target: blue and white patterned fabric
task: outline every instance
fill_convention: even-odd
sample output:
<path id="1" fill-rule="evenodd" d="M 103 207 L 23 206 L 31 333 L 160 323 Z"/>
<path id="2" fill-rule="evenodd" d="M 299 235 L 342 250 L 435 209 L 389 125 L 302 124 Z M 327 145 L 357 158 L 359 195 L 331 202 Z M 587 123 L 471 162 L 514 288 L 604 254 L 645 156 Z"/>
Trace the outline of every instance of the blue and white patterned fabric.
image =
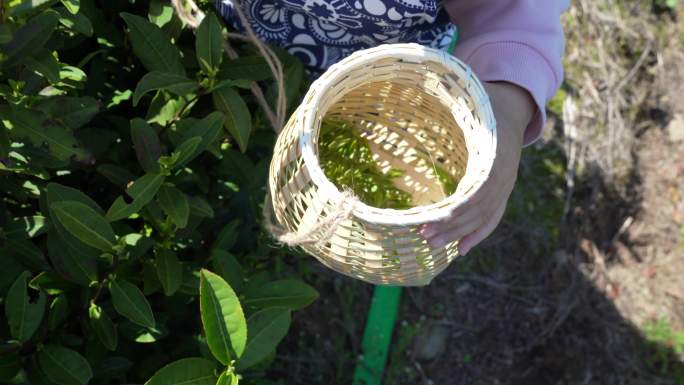
<path id="1" fill-rule="evenodd" d="M 242 0 L 241 4 L 255 32 L 263 41 L 286 48 L 289 52 L 297 57 L 314 72 L 323 71 L 331 65 L 357 50 L 368 48 L 385 43 L 417 43 L 440 49 L 446 49 L 449 44 L 454 28 L 438 0 Z M 228 24 L 239 31 L 243 29 L 230 0 L 216 0 L 217 8 Z"/>

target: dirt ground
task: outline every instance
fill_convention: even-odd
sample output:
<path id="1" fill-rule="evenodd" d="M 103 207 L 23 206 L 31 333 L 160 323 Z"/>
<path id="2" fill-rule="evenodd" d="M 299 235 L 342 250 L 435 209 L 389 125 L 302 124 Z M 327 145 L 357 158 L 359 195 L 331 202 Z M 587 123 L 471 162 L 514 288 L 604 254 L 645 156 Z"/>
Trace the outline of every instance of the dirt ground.
<path id="1" fill-rule="evenodd" d="M 567 78 L 562 97 L 549 105 L 550 121 L 543 141 L 525 150 L 518 183 L 503 222 L 488 240 L 468 256 L 456 261 L 428 287 L 404 289 L 401 308 L 383 384 L 445 384 L 520 385 L 585 384 L 684 385 L 684 104 L 680 101 L 684 91 L 684 28 L 673 14 L 643 7 L 644 2 L 619 1 L 621 12 L 613 10 L 611 1 L 576 0 L 565 21 L 568 29 Z M 312 262 L 313 283 L 322 294 L 316 304 L 295 314 L 294 329 L 279 352 L 271 376 L 291 384 L 349 384 L 359 348 L 372 287 L 335 274 Z M 619 47 L 602 51 L 602 41 Z M 586 48 L 587 40 L 599 48 Z"/>

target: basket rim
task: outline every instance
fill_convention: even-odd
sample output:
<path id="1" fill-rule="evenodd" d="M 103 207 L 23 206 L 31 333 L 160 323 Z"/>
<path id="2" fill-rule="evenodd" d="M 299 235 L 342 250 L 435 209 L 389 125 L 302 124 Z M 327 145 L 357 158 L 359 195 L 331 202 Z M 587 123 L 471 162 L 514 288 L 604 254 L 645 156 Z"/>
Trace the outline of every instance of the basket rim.
<path id="1" fill-rule="evenodd" d="M 495 155 L 497 143 L 496 124 L 489 98 L 482 84 L 468 65 L 447 52 L 412 43 L 401 44 L 385 44 L 356 52 L 332 66 L 320 77 L 311 84 L 310 90 L 304 99 L 307 103 L 307 108 L 297 110 L 298 120 L 304 122 L 299 133 L 299 146 L 303 160 L 312 181 L 320 190 L 319 192 L 334 201 L 342 198 L 342 191 L 326 177 L 319 163 L 313 139 L 320 127 L 321 119 L 315 120 L 317 108 L 324 96 L 329 96 L 326 91 L 342 77 L 351 71 L 385 58 L 400 58 L 420 63 L 434 62 L 457 73 L 465 69 L 468 76 L 463 79 L 468 86 L 484 96 L 474 101 L 476 113 L 472 114 L 483 116 L 482 129 L 491 131 L 491 152 Z M 415 206 L 407 209 L 378 208 L 356 200 L 352 215 L 368 223 L 393 226 L 408 226 L 443 220 L 449 218 L 454 209 L 466 203 L 482 186 L 487 178 L 481 178 L 464 195 L 458 191 L 432 204 Z M 489 176 L 496 156 L 487 157 L 487 164 L 481 164 L 481 169 L 485 167 Z M 474 160 L 470 150 L 468 151 L 467 164 Z M 462 179 L 467 177 L 469 168 L 467 167 Z M 449 94 L 448 97 L 455 99 L 457 95 Z M 468 135 L 464 133 L 464 138 L 468 144 Z M 491 121 L 491 128 L 486 124 Z"/>

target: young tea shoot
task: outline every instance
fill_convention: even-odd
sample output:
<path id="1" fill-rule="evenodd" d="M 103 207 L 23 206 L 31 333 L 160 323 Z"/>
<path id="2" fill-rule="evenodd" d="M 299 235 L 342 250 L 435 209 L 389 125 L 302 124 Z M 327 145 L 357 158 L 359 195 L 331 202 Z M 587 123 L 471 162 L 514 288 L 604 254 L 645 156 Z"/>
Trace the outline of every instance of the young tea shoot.
<path id="1" fill-rule="evenodd" d="M 384 174 L 380 169 L 365 138 L 360 135 L 350 122 L 337 118 L 326 118 L 322 121 L 319 137 L 319 156 L 322 168 L 327 178 L 333 182 L 340 189 L 349 188 L 362 202 L 378 208 L 406 209 L 414 206 L 411 194 L 397 187 L 394 183 L 395 178 L 403 177 L 403 171 L 392 168 Z M 432 163 L 435 173 L 447 196 L 455 191 L 458 182 L 447 171 Z"/>

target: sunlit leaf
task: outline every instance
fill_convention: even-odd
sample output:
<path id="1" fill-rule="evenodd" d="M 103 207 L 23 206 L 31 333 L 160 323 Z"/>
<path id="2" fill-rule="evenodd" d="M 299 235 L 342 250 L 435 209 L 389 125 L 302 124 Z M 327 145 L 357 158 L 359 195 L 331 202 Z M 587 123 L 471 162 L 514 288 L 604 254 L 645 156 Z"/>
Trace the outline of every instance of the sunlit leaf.
<path id="1" fill-rule="evenodd" d="M 290 326 L 290 310 L 283 308 L 269 308 L 253 314 L 247 321 L 249 336 L 245 350 L 237 365 L 237 370 L 243 370 L 257 364 L 274 351 L 277 346 L 287 333 Z"/>
<path id="2" fill-rule="evenodd" d="M 201 358 L 185 358 L 167 365 L 162 368 L 153 375 L 144 385 L 214 385 L 216 381 L 216 377 L 214 373 L 216 366 L 211 361 Z"/>
<path id="3" fill-rule="evenodd" d="M 244 351 L 247 337 L 247 326 L 240 303 L 235 293 L 221 277 L 207 270 L 202 270 L 200 277 L 200 311 L 203 325 L 208 345 L 214 357 L 222 363 L 227 365 L 232 358 L 239 358 Z"/>
<path id="4" fill-rule="evenodd" d="M 315 289 L 301 281 L 295 280 L 281 280 L 269 282 L 264 285 L 246 291 L 244 303 L 261 308 L 274 307 L 285 307 L 294 310 L 306 307 L 318 297 L 318 293 Z"/>

